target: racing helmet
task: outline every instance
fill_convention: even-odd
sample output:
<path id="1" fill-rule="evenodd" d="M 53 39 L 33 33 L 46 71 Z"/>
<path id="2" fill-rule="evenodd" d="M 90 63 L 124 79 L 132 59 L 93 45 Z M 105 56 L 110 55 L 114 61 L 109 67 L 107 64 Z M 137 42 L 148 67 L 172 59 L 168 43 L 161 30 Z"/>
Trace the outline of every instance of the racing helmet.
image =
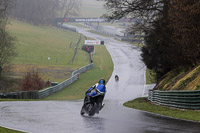
<path id="1" fill-rule="evenodd" d="M 99 82 L 99 84 L 101 84 L 105 85 L 105 80 L 104 79 L 100 79 Z"/>

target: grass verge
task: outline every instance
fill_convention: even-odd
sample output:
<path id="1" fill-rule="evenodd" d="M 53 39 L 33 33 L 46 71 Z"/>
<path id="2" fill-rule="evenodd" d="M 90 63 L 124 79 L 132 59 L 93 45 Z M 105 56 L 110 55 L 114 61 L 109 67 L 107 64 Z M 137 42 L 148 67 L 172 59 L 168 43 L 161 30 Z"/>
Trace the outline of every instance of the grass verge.
<path id="1" fill-rule="evenodd" d="M 108 52 L 105 46 L 101 45 L 99 46 L 95 46 L 95 54 L 93 58 L 94 60 L 94 68 L 82 74 L 80 79 L 68 87 L 59 92 L 48 97 L 43 100 L 73 100 L 80 99 L 84 98 L 86 90 L 94 84 L 101 78 L 103 78 L 107 81 L 108 81 L 112 73 L 113 69 L 113 63 L 111 57 Z"/>
<path id="2" fill-rule="evenodd" d="M 0 102 L 6 102 L 19 101 L 41 101 L 41 99 L 0 99 Z M 0 131 L 0 133 L 1 133 L 1 132 Z"/>
<path id="3" fill-rule="evenodd" d="M 146 84 L 151 84 L 156 82 L 156 76 L 155 72 L 151 71 L 153 70 L 147 69 L 146 70 Z"/>
<path id="4" fill-rule="evenodd" d="M 200 122 L 200 111 L 190 110 L 186 110 L 171 108 L 164 106 L 157 105 L 153 104 L 146 99 L 148 98 L 137 98 L 137 99 L 124 103 L 124 106 L 145 111 L 154 113 L 163 115 L 176 118 L 186 120 L 190 120 L 198 122 Z"/>
<path id="5" fill-rule="evenodd" d="M 162 80 L 158 83 L 155 89 L 162 90 L 197 90 L 200 85 L 200 66 L 196 66 L 192 68 L 186 68 L 182 67 L 175 69 L 174 69 L 163 76 Z"/>
<path id="6" fill-rule="evenodd" d="M 0 133 L 24 133 L 20 131 L 17 131 L 9 129 L 2 127 L 0 127 Z"/>

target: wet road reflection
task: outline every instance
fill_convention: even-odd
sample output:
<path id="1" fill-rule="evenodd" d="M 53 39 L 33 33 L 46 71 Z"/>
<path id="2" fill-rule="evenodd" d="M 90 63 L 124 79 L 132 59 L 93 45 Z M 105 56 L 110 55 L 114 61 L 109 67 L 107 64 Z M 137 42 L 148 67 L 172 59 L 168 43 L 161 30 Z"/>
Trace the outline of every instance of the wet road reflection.
<path id="1" fill-rule="evenodd" d="M 200 124 L 198 123 L 189 122 L 168 118 L 147 113 L 136 110 L 123 107 L 121 102 L 116 100 L 105 100 L 105 107 L 100 114 L 93 117 L 86 116 L 82 117 L 79 113 L 83 101 L 68 102 L 66 101 L 51 101 L 29 102 L 0 102 L 1 114 L 0 125 L 21 130 L 28 132 L 35 133 L 91 133 L 199 133 L 200 129 Z"/>

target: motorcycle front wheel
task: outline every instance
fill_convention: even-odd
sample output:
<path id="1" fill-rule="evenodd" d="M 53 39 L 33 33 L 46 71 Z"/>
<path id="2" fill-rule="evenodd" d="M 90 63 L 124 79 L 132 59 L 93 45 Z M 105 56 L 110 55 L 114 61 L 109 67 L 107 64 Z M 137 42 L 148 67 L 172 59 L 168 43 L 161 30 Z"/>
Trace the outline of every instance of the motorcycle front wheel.
<path id="1" fill-rule="evenodd" d="M 85 114 L 83 106 L 80 113 L 82 115 L 84 115 Z"/>
<path id="2" fill-rule="evenodd" d="M 83 115 L 86 113 L 90 116 L 93 116 L 95 114 L 94 105 L 93 103 L 87 103 L 85 104 L 84 104 L 81 110 L 80 114 Z"/>
<path id="3" fill-rule="evenodd" d="M 88 115 L 90 116 L 94 116 L 95 115 L 95 111 L 94 104 L 92 103 L 88 103 L 86 106 L 87 112 L 88 110 Z"/>

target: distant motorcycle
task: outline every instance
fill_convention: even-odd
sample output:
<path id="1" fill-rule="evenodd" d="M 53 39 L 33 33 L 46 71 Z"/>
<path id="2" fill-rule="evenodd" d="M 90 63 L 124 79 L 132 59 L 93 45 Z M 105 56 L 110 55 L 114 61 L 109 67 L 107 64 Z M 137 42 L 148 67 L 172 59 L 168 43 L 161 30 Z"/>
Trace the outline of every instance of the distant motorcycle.
<path id="1" fill-rule="evenodd" d="M 119 80 L 119 76 L 117 75 L 115 75 L 115 81 L 118 82 Z"/>
<path id="2" fill-rule="evenodd" d="M 104 104 L 101 106 L 100 107 L 97 99 L 100 97 L 102 97 L 102 95 L 99 95 L 95 97 L 90 97 L 90 98 L 89 100 L 86 94 L 82 108 L 80 113 L 81 115 L 88 114 L 88 116 L 94 116 L 95 114 L 99 114 L 99 112 L 104 106 Z"/>

